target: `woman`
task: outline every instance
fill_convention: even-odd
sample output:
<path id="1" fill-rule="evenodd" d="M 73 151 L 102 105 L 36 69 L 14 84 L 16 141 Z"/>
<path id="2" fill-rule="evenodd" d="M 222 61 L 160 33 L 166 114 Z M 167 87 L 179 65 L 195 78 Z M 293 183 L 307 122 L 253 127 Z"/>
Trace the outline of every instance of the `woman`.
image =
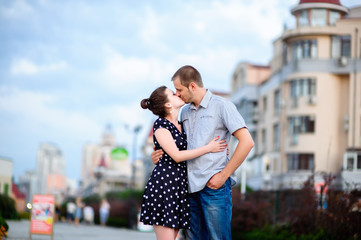
<path id="1" fill-rule="evenodd" d="M 218 141 L 218 137 L 212 140 L 208 145 L 192 150 L 187 150 L 186 134 L 183 130 L 182 126 L 178 121 L 178 114 L 180 109 L 185 103 L 169 89 L 164 86 L 162 86 L 153 91 L 150 98 L 141 100 L 141 108 L 150 110 L 159 117 L 155 122 L 153 126 L 153 139 L 156 149 L 162 149 L 165 153 L 156 165 L 145 188 L 145 192 L 143 198 L 140 220 L 143 224 L 153 225 L 157 239 L 175 239 L 180 228 L 189 228 L 189 210 L 187 171 L 186 163 L 184 161 L 198 157 L 206 153 L 224 151 L 227 145 L 224 140 Z"/>
<path id="2" fill-rule="evenodd" d="M 108 199 L 103 198 L 101 203 L 99 211 L 100 215 L 100 218 L 101 226 L 105 226 L 108 218 L 109 217 L 110 205 L 107 200 Z"/>
<path id="3" fill-rule="evenodd" d="M 83 204 L 82 199 L 81 197 L 77 197 L 76 199 L 76 203 L 75 218 L 74 224 L 77 225 L 79 225 L 79 223 L 82 217 L 82 209 L 84 206 L 84 202 Z"/>

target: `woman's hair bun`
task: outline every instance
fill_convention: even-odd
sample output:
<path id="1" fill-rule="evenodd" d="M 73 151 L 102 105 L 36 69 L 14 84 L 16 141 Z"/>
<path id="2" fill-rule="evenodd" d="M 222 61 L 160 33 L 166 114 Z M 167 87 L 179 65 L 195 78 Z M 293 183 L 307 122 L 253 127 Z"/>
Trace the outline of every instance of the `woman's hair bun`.
<path id="1" fill-rule="evenodd" d="M 144 99 L 141 101 L 141 107 L 144 109 L 148 109 L 150 105 L 150 99 L 148 98 Z"/>

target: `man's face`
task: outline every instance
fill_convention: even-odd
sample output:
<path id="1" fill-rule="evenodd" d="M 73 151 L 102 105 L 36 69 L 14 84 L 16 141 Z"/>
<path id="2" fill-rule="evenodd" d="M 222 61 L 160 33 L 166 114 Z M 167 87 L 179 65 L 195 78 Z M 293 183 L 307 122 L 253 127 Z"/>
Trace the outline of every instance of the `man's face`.
<path id="1" fill-rule="evenodd" d="M 191 103 L 192 101 L 192 97 L 193 95 L 189 88 L 186 87 L 182 85 L 180 80 L 179 77 L 176 77 L 173 81 L 174 86 L 176 90 L 176 95 L 182 99 L 185 103 Z"/>

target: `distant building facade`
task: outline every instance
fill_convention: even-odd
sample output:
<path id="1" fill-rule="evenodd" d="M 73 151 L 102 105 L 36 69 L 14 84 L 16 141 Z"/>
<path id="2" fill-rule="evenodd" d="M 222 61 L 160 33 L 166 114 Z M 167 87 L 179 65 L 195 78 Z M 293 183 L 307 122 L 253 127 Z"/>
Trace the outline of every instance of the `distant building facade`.
<path id="1" fill-rule="evenodd" d="M 102 196 L 108 192 L 117 191 L 121 191 L 130 188 L 132 181 L 132 164 L 129 158 L 125 152 L 123 157 L 117 157 L 114 153 L 114 151 L 127 151 L 122 147 L 117 145 L 114 134 L 111 127 L 108 125 L 98 144 L 90 143 L 84 145 L 83 149 L 82 160 L 81 174 L 82 196 L 88 196 L 94 194 L 98 194 Z M 141 161 L 136 160 L 134 166 L 135 167 L 134 186 L 137 189 L 142 189 L 144 186 L 144 167 Z"/>
<path id="2" fill-rule="evenodd" d="M 361 49 L 361 7 L 346 9 L 338 0 L 322 1 L 301 0 L 298 5 L 291 10 L 296 19 L 296 28 L 285 30 L 273 43 L 273 55 L 269 68 L 269 78 L 259 81 L 257 75 L 246 75 L 244 70 L 250 69 L 247 64 L 238 66 L 232 78 L 232 94 L 231 99 L 237 106 L 245 119 L 256 144 L 252 154 L 247 158 L 247 185 L 255 189 L 268 189 L 299 188 L 311 174 L 319 172 L 331 173 L 338 176 L 340 187 L 346 187 L 345 182 L 352 185 L 361 184 Z M 315 182 L 323 180 L 317 177 Z"/>
<path id="3" fill-rule="evenodd" d="M 12 192 L 11 196 L 13 200 L 14 198 L 15 204 L 15 208 L 18 213 L 24 212 L 25 211 L 26 201 L 26 195 L 22 192 L 19 190 L 18 186 L 14 183 L 12 183 Z"/>
<path id="4" fill-rule="evenodd" d="M 36 171 L 26 171 L 23 175 L 19 176 L 17 186 L 20 191 L 25 194 L 25 200 L 27 203 L 32 202 L 32 196 L 38 192 L 38 184 Z"/>
<path id="5" fill-rule="evenodd" d="M 53 144 L 49 143 L 44 143 L 39 146 L 37 157 L 37 169 L 36 174 L 37 182 L 37 186 L 36 190 L 38 194 L 54 194 L 57 201 L 61 202 L 64 193 L 66 189 L 65 161 L 65 160 L 61 151 L 58 147 Z"/>
<path id="6" fill-rule="evenodd" d="M 0 172 L 0 194 L 2 194 L 10 196 L 12 192 L 12 180 L 13 168 L 13 164 L 12 160 L 5 157 L 1 157 L 0 155 L 0 167 L 1 165 Z"/>

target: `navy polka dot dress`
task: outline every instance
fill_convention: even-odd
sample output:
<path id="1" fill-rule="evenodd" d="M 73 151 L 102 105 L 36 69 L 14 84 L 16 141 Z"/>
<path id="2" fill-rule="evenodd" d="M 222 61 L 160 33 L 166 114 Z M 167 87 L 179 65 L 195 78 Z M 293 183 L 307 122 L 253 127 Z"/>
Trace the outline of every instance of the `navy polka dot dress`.
<path id="1" fill-rule="evenodd" d="M 187 167 L 186 162 L 177 163 L 169 156 L 165 152 L 154 168 L 152 173 L 145 188 L 141 210 L 140 221 L 149 225 L 159 225 L 177 229 L 184 228 L 189 229 L 190 211 L 188 196 Z M 154 133 L 159 128 L 165 128 L 170 131 L 179 150 L 187 150 L 187 145 L 185 132 L 181 133 L 171 122 L 163 118 L 158 118 L 155 122 L 153 128 Z M 161 147 L 153 134 L 153 139 L 156 149 L 161 149 Z"/>

